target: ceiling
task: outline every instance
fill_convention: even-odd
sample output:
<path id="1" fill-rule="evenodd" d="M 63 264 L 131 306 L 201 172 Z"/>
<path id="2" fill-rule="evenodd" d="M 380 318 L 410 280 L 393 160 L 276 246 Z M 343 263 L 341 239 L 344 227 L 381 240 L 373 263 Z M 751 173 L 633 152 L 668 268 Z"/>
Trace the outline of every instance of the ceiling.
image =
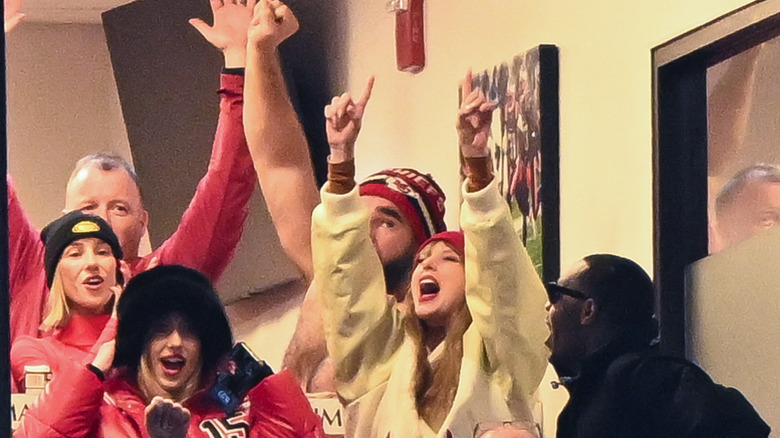
<path id="1" fill-rule="evenodd" d="M 32 22 L 65 23 L 101 23 L 100 13 L 106 10 L 131 2 L 131 0 L 23 0 L 21 12 L 25 14 L 25 21 Z"/>

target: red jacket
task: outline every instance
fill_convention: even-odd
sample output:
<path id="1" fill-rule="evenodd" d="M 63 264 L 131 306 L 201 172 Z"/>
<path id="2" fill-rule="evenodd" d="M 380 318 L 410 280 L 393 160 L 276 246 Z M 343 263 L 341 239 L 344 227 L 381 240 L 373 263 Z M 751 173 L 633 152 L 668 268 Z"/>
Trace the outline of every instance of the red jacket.
<path id="1" fill-rule="evenodd" d="M 92 438 L 136 438 L 147 437 L 144 410 L 146 406 L 136 385 L 126 378 L 118 376 L 101 383 L 97 376 L 85 367 L 79 366 L 51 381 L 47 390 L 26 412 L 21 424 L 14 434 L 14 438 L 50 437 L 67 438 L 87 437 Z M 201 390 L 183 404 L 192 414 L 187 438 L 200 438 L 323 437 L 322 421 L 312 410 L 307 400 L 289 371 L 286 370 L 265 379 L 247 395 L 248 402 L 238 414 L 228 418 L 210 398 L 205 390 Z M 46 409 L 40 409 L 44 402 L 49 404 Z"/>
<path id="2" fill-rule="evenodd" d="M 222 74 L 221 79 L 221 99 L 219 120 L 208 171 L 202 180 L 175 233 L 151 254 L 133 261 L 130 267 L 133 275 L 145 270 L 154 256 L 161 264 L 182 264 L 202 272 L 215 283 L 232 258 L 248 214 L 248 204 L 257 180 L 244 134 L 242 118 L 243 106 L 243 75 Z M 43 262 L 44 247 L 35 228 L 23 210 L 11 181 L 8 177 L 9 256 L 10 262 L 10 333 L 12 342 L 22 335 L 37 337 L 48 293 Z"/>
<path id="3" fill-rule="evenodd" d="M 74 315 L 65 327 L 41 338 L 23 336 L 16 340 L 12 346 L 10 355 L 13 380 L 20 392 L 24 392 L 24 366 L 29 365 L 48 365 L 54 377 L 71 368 L 66 362 L 70 362 L 80 365 L 85 365 L 91 362 L 100 346 L 114 338 L 116 333 L 116 320 L 107 315 L 88 316 Z"/>

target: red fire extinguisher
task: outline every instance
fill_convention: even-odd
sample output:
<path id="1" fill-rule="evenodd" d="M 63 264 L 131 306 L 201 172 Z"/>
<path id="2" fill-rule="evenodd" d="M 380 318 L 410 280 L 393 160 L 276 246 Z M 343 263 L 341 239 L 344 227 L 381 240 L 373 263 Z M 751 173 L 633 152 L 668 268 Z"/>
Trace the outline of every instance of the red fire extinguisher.
<path id="1" fill-rule="evenodd" d="M 424 35 L 424 9 L 423 0 L 401 0 L 397 2 L 396 15 L 396 44 L 397 66 L 398 70 L 412 73 L 416 73 L 422 70 L 425 64 Z"/>

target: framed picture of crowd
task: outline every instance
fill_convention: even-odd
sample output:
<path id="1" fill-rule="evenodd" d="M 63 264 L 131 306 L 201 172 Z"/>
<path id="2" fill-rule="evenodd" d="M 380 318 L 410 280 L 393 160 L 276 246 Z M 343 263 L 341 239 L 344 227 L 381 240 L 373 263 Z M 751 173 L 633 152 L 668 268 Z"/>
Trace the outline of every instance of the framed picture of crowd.
<path id="1" fill-rule="evenodd" d="M 497 107 L 493 115 L 489 146 L 495 175 L 499 188 L 511 210 L 516 229 L 544 282 L 558 279 L 560 268 L 559 222 L 559 69 L 558 48 L 553 45 L 540 45 L 515 56 L 509 60 L 482 70 L 474 69 L 472 89 L 481 88 L 489 100 L 496 102 Z M 459 104 L 463 97 L 459 90 Z"/>

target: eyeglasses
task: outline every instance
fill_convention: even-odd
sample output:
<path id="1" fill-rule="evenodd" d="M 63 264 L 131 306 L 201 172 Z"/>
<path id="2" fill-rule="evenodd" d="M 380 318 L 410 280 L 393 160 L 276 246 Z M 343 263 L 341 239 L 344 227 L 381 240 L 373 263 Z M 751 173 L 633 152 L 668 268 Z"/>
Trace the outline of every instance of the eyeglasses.
<path id="1" fill-rule="evenodd" d="M 576 299 L 581 299 L 583 300 L 591 297 L 580 291 L 562 286 L 554 282 L 549 282 L 544 285 L 548 295 L 549 302 L 554 304 L 560 300 L 564 295 L 569 296 Z"/>

